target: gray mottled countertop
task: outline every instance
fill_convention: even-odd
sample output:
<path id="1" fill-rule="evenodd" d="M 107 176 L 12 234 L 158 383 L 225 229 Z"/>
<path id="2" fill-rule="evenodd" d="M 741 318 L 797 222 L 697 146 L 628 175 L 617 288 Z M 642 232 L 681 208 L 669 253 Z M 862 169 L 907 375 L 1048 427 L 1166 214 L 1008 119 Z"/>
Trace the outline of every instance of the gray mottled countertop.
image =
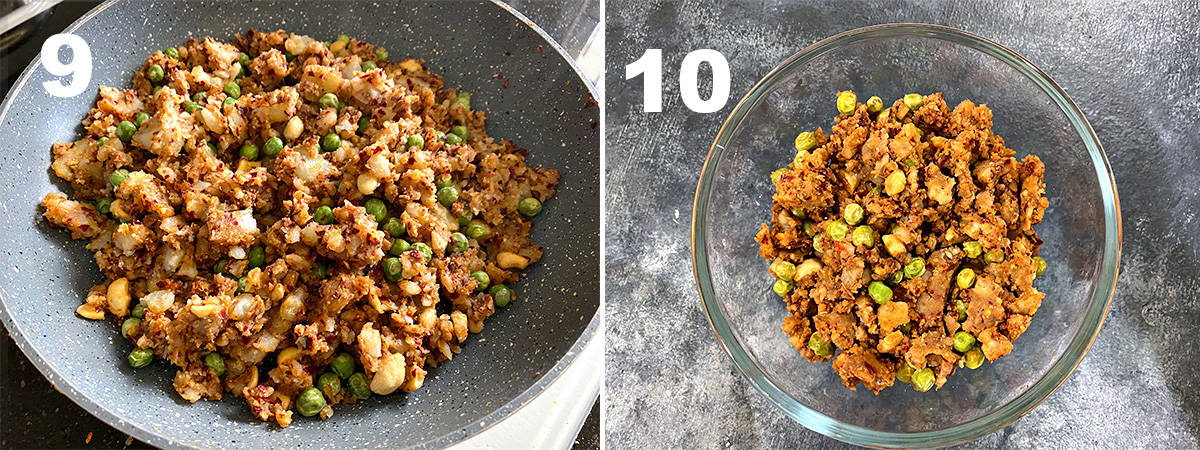
<path id="1" fill-rule="evenodd" d="M 1124 217 L 1123 258 L 1115 297 L 1101 334 L 1076 372 L 1047 401 L 1014 424 L 965 446 L 990 448 L 1197 447 L 1200 431 L 1200 357 L 1189 345 L 1200 323 L 1200 245 L 1200 193 L 1200 6 L 1196 1 L 1150 2 L 1085 1 L 1000 3 L 947 1 L 873 3 L 769 0 L 708 2 L 608 0 L 607 18 L 607 296 L 606 443 L 614 448 L 839 447 L 838 443 L 808 430 L 779 413 L 746 383 L 716 342 L 699 305 L 690 263 L 690 215 L 698 173 L 717 130 L 739 97 L 778 62 L 820 38 L 857 27 L 888 22 L 926 22 L 957 27 L 994 39 L 1031 59 L 1061 84 L 1086 114 L 1105 147 L 1115 173 Z M 706 115 L 690 113 L 679 102 L 676 70 L 685 53 L 700 47 L 720 50 L 731 62 L 733 98 L 721 112 Z M 642 80 L 623 81 L 624 66 L 638 58 L 646 48 L 663 48 L 665 63 L 664 113 L 641 112 Z"/>

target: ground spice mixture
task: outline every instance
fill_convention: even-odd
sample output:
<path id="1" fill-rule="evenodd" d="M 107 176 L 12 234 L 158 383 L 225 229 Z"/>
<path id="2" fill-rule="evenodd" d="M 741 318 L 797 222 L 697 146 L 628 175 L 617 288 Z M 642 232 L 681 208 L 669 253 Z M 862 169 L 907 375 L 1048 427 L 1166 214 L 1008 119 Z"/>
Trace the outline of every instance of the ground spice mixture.
<path id="1" fill-rule="evenodd" d="M 86 135 L 78 141 L 53 145 L 53 171 L 73 187 L 73 197 L 54 192 L 44 198 L 45 218 L 88 244 L 107 280 L 91 289 L 77 313 L 86 318 L 121 322 L 121 333 L 134 344 L 128 362 L 137 369 L 161 358 L 178 367 L 174 388 L 188 401 L 217 400 L 227 393 L 245 399 L 256 417 L 287 427 L 294 412 L 328 418 L 333 405 L 422 386 L 427 368 L 454 358 L 468 334 L 481 332 L 484 320 L 515 297 L 505 283 L 517 282 L 521 270 L 539 260 L 543 251 L 530 240 L 531 219 L 554 193 L 559 172 L 525 165 L 526 150 L 485 134 L 486 113 L 471 109 L 470 95 L 448 88 L 417 59 L 389 60 L 387 50 L 343 35 L 329 43 L 281 31 L 266 33 L 250 30 L 230 44 L 206 37 L 152 54 L 133 77 L 131 90 L 101 86 L 97 103 L 82 123 Z"/>
<path id="2" fill-rule="evenodd" d="M 992 111 L 966 100 L 951 110 L 939 93 L 926 96 L 910 94 L 886 108 L 878 96 L 860 103 L 852 91 L 838 94 L 838 116 L 830 134 L 804 131 L 795 140 L 796 155 L 790 165 L 772 174 L 774 189 L 771 223 L 762 225 L 756 237 L 762 257 L 771 262 L 769 270 L 777 278 L 773 290 L 783 298 L 790 314 L 781 325 L 794 347 L 809 361 L 829 361 L 846 386 L 854 390 L 860 383 L 876 393 L 900 380 L 920 391 L 942 386 L 958 367 L 976 368 L 1009 353 L 1045 297 L 1031 284 L 1047 265 L 1037 254 L 1041 241 L 1032 227 L 1041 221 L 1049 200 L 1045 197 L 1044 164 L 1034 155 L 1016 161 L 1014 152 L 992 130 Z"/>

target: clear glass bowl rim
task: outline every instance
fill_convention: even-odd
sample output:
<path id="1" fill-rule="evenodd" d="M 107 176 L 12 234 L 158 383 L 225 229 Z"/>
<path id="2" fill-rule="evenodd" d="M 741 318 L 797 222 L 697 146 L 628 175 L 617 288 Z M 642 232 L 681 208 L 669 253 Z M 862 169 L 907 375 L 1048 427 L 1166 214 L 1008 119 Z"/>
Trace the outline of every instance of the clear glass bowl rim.
<path id="1" fill-rule="evenodd" d="M 988 39 L 950 27 L 918 23 L 892 23 L 854 29 L 821 40 L 794 54 L 763 77 L 735 107 L 718 132 L 701 172 L 694 202 L 692 224 L 692 257 L 694 273 L 705 313 L 719 343 L 754 388 L 789 417 L 811 430 L 851 444 L 878 447 L 931 447 L 951 445 L 968 441 L 993 432 L 1015 421 L 1041 403 L 1065 381 L 1082 360 L 1098 334 L 1110 305 L 1118 272 L 1122 235 L 1120 210 L 1115 181 L 1108 160 L 1094 131 L 1082 113 L 1061 87 L 1031 61 L 1012 50 Z M 771 381 L 738 341 L 725 317 L 712 285 L 708 261 L 705 232 L 709 193 L 714 172 L 710 166 L 720 159 L 732 133 L 775 83 L 790 71 L 827 52 L 859 41 L 895 37 L 917 37 L 941 40 L 973 49 L 995 58 L 1015 69 L 1036 85 L 1058 105 L 1086 146 L 1097 176 L 1103 202 L 1105 227 L 1103 260 L 1097 284 L 1092 287 L 1092 295 L 1081 326 L 1063 353 L 1046 374 L 1022 394 L 994 411 L 972 421 L 942 430 L 912 433 L 883 432 L 841 422 L 811 409 L 782 390 Z"/>

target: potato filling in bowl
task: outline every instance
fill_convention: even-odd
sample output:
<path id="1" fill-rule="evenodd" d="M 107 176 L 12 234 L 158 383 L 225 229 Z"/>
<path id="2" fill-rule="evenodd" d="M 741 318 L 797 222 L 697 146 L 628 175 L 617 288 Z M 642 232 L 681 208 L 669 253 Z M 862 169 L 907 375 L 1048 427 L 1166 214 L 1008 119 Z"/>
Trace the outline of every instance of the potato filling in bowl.
<path id="1" fill-rule="evenodd" d="M 788 166 L 771 174 L 774 188 L 771 223 L 761 225 L 756 240 L 775 280 L 774 290 L 786 302 L 789 314 L 781 325 L 793 346 L 809 361 L 830 361 L 846 387 L 853 389 L 860 383 L 876 393 L 902 380 L 920 391 L 942 386 L 958 367 L 977 368 L 1011 352 L 1015 340 L 1027 329 L 1044 296 L 1031 284 L 1046 268 L 1045 260 L 1037 256 L 1041 241 L 1032 227 L 1042 220 L 1046 206 L 1043 162 L 1032 154 L 1019 161 L 992 128 L 992 111 L 965 99 L 951 110 L 939 93 L 926 96 L 910 93 L 887 108 L 878 96 L 861 103 L 852 91 L 840 92 L 836 102 L 839 115 L 830 135 L 820 131 L 799 133 L 795 141 L 796 156 Z"/>
<path id="2" fill-rule="evenodd" d="M 343 35 L 328 43 L 281 31 L 266 33 L 250 30 L 231 44 L 207 38 L 152 54 L 133 77 L 131 90 L 100 86 L 98 101 L 82 123 L 86 136 L 74 142 L 54 144 L 52 170 L 72 186 L 73 196 L 52 192 L 42 201 L 47 219 L 88 244 L 107 280 L 92 288 L 76 313 L 88 319 L 120 321 L 122 334 L 134 344 L 127 362 L 136 369 L 162 358 L 179 368 L 173 386 L 188 401 L 221 399 L 226 393 L 245 399 L 256 417 L 288 427 L 294 412 L 328 419 L 334 405 L 421 387 L 428 368 L 452 360 L 469 334 L 481 332 L 485 319 L 516 298 L 506 283 L 517 282 L 521 271 L 541 258 L 543 250 L 531 241 L 532 220 L 555 191 L 559 172 L 525 165 L 526 150 L 485 134 L 486 113 L 471 108 L 470 94 L 444 88 L 444 80 L 416 59 L 389 60 L 387 50 Z"/>

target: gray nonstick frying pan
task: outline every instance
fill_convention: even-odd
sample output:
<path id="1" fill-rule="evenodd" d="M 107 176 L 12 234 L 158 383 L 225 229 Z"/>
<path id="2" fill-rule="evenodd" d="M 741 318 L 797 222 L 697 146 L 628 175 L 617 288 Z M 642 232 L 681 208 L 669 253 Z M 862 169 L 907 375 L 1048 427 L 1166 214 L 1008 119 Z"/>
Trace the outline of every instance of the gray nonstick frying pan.
<path id="1" fill-rule="evenodd" d="M 41 83 L 55 78 L 36 59 L 18 79 L 0 109 L 0 160 L 9 175 L 0 179 L 0 318 L 24 353 L 56 387 L 93 414 L 117 428 L 151 444 L 164 447 L 441 447 L 461 440 L 497 422 L 532 399 L 563 370 L 597 330 L 599 303 L 599 215 L 600 113 L 589 84 L 557 45 L 523 16 L 499 2 L 263 2 L 118 0 L 102 4 L 66 30 L 88 42 L 95 67 L 87 90 L 71 99 L 49 96 Z M 252 27 L 262 30 L 284 29 L 328 41 L 343 33 L 385 46 L 393 58 L 420 57 L 450 85 L 472 93 L 472 105 L 489 113 L 488 133 L 530 150 L 530 164 L 561 171 L 559 190 L 535 221 L 533 239 L 545 248 L 545 256 L 515 288 L 519 299 L 493 316 L 482 334 L 472 335 L 460 356 L 434 370 L 418 392 L 380 396 L 352 405 L 341 405 L 327 422 L 298 417 L 286 430 L 256 421 L 241 400 L 187 403 L 171 387 L 175 369 L 161 361 L 135 372 L 125 361 L 131 345 L 119 336 L 116 323 L 84 320 L 73 314 L 91 286 L 103 279 L 83 244 L 45 222 L 38 204 L 46 193 L 70 189 L 49 171 L 52 143 L 78 140 L 81 120 L 94 103 L 99 85 L 124 87 L 149 53 L 207 35 L 226 41 Z"/>

